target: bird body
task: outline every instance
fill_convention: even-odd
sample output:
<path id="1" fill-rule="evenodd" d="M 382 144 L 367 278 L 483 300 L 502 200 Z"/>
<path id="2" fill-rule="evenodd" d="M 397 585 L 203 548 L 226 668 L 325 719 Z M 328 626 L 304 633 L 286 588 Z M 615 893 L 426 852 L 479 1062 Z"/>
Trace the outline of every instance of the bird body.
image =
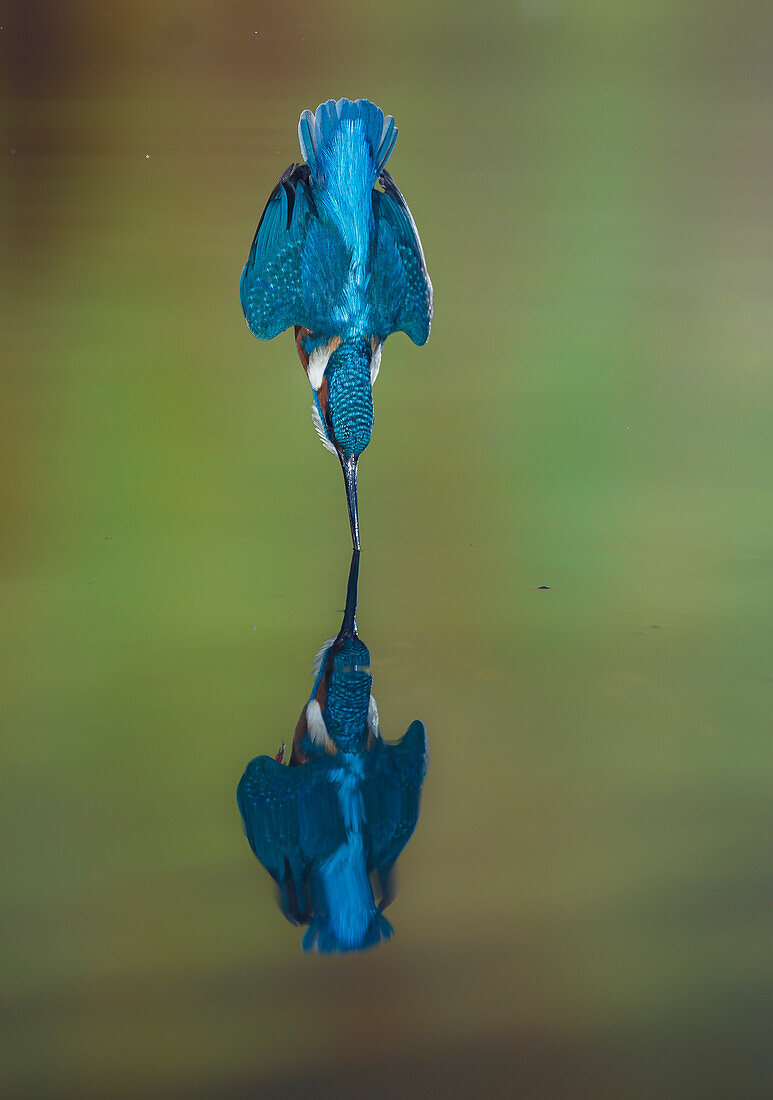
<path id="1" fill-rule="evenodd" d="M 372 387 L 379 370 L 383 343 L 392 332 L 403 330 L 417 344 L 426 343 L 432 322 L 433 294 L 419 237 L 408 207 L 385 167 L 398 136 L 393 118 L 368 101 L 342 99 L 321 104 L 315 113 L 304 111 L 299 120 L 299 141 L 305 164 L 291 164 L 274 188 L 259 224 L 240 282 L 240 298 L 249 329 L 260 339 L 270 339 L 291 326 L 295 329 L 297 351 L 313 390 L 312 418 L 324 445 L 340 458 L 345 480 L 353 544 L 359 550 L 357 503 L 357 463 L 371 436 L 373 421 Z"/>

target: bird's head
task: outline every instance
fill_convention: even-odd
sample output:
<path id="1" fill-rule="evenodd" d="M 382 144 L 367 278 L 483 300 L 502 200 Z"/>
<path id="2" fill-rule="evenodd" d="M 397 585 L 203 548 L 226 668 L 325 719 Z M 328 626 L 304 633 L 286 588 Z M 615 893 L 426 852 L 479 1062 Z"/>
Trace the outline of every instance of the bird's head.
<path id="1" fill-rule="evenodd" d="M 357 503 L 357 466 L 360 455 L 370 441 L 373 423 L 372 378 L 380 357 L 380 345 L 374 346 L 374 341 L 362 338 L 319 338 L 301 329 L 296 338 L 299 354 L 314 392 L 315 401 L 312 411 L 316 429 L 324 445 L 338 456 L 343 471 L 354 548 L 359 550 L 359 537 Z"/>
<path id="2" fill-rule="evenodd" d="M 327 421 L 332 434 L 332 441 L 344 461 L 357 460 L 370 441 L 373 423 L 373 409 L 371 379 L 372 346 L 369 340 L 345 340 L 330 355 L 325 372 L 328 387 L 327 402 Z"/>

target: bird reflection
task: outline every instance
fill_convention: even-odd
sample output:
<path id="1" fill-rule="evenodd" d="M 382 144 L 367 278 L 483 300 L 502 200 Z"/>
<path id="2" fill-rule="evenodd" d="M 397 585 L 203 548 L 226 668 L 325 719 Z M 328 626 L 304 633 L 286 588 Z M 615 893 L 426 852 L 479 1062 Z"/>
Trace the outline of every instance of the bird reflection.
<path id="1" fill-rule="evenodd" d="M 275 758 L 260 756 L 249 763 L 237 787 L 237 799 L 250 847 L 278 885 L 280 909 L 293 925 L 309 924 L 303 940 L 303 949 L 329 953 L 365 949 L 391 937 L 393 928 L 382 912 L 394 896 L 393 866 L 415 829 L 428 758 L 424 724 L 415 720 L 400 741 L 388 744 L 381 737 L 372 685 L 369 651 L 357 635 L 356 614 L 359 551 L 352 553 L 344 618 L 338 635 L 323 646 L 314 662 L 315 683 L 296 726 L 288 765 L 284 763 L 284 745 Z"/>

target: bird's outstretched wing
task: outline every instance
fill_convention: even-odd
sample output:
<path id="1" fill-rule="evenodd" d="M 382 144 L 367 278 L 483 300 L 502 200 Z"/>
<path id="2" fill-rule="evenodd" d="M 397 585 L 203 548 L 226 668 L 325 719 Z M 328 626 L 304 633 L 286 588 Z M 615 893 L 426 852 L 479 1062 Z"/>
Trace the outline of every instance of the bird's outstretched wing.
<path id="1" fill-rule="evenodd" d="M 303 297 L 302 274 L 302 258 L 309 220 L 317 211 L 308 185 L 309 169 L 304 165 L 291 164 L 283 174 L 271 194 L 257 228 L 249 255 L 240 279 L 240 298 L 247 324 L 254 335 L 262 339 L 271 339 L 294 324 L 309 328 L 311 323 Z"/>
<path id="2" fill-rule="evenodd" d="M 384 192 L 374 190 L 372 194 L 376 233 L 369 297 L 376 335 L 384 339 L 393 332 L 404 331 L 416 345 L 423 345 L 429 337 L 433 310 L 433 291 L 417 230 L 408 206 L 389 173 L 384 169 L 378 178 Z"/>
<path id="3" fill-rule="evenodd" d="M 413 833 L 419 814 L 421 791 L 428 764 L 427 738 L 423 723 L 417 720 L 413 722 L 401 740 L 393 744 L 379 742 L 375 749 L 367 755 L 368 768 L 363 786 L 363 795 L 370 842 L 368 865 L 377 872 L 383 896 L 381 903 L 382 908 L 391 901 L 392 893 L 390 883 L 392 867 Z"/>
<path id="4" fill-rule="evenodd" d="M 242 817 L 246 836 L 254 853 L 279 886 L 282 909 L 286 916 L 295 923 L 306 923 L 309 918 L 309 905 L 304 878 L 304 872 L 307 860 L 300 844 L 298 806 L 300 769 L 286 767 L 266 756 L 254 758 L 247 767 L 237 787 L 237 800 Z"/>
<path id="5" fill-rule="evenodd" d="M 294 924 L 308 923 L 311 911 L 307 878 L 312 860 L 323 858 L 344 841 L 345 831 L 334 789 L 328 780 L 328 769 L 310 764 L 297 767 L 288 767 L 267 756 L 259 756 L 248 765 L 237 787 L 237 800 L 250 846 L 258 859 L 275 880 L 279 888 L 281 907 L 286 917 Z"/>

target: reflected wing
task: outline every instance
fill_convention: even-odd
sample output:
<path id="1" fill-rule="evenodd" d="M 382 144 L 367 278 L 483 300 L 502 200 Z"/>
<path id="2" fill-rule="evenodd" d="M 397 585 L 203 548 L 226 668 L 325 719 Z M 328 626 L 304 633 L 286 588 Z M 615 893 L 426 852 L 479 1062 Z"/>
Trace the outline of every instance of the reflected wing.
<path id="1" fill-rule="evenodd" d="M 375 333 L 384 339 L 394 331 L 404 331 L 416 345 L 423 345 L 429 337 L 433 310 L 433 289 L 427 270 L 419 235 L 409 209 L 388 171 L 384 170 L 378 178 L 385 192 L 373 191 L 373 207 L 376 226 L 376 242 L 369 293 Z"/>
<path id="2" fill-rule="evenodd" d="M 368 865 L 378 873 L 384 897 L 382 908 L 391 899 L 389 887 L 390 874 L 395 861 L 410 838 L 418 820 L 421 790 L 428 766 L 428 749 L 425 729 L 422 721 L 414 721 L 400 741 L 394 744 L 379 742 L 367 758 L 368 770 L 362 787 L 370 845 Z"/>
<path id="3" fill-rule="evenodd" d="M 271 339 L 294 324 L 310 328 L 310 320 L 302 297 L 302 258 L 309 220 L 315 213 L 314 202 L 308 185 L 309 169 L 303 165 L 292 164 L 280 178 L 269 199 L 256 231 L 248 259 L 241 276 L 240 297 L 247 324 L 254 335 L 262 339 Z"/>
<path id="4" fill-rule="evenodd" d="M 281 906 L 285 916 L 294 923 L 306 923 L 311 917 L 307 886 L 307 873 L 312 860 L 324 857 L 342 843 L 345 833 L 335 792 L 328 779 L 328 769 L 311 763 L 290 768 L 265 755 L 254 759 L 247 767 L 237 787 L 237 801 L 243 819 L 245 833 L 255 855 L 279 885 Z"/>
<path id="5" fill-rule="evenodd" d="M 253 760 L 247 767 L 237 788 L 237 801 L 243 818 L 245 833 L 252 849 L 262 864 L 278 882 L 284 875 L 287 862 L 299 869 L 306 861 L 300 843 L 298 803 L 300 768 L 290 768 L 267 756 L 261 756 Z"/>

